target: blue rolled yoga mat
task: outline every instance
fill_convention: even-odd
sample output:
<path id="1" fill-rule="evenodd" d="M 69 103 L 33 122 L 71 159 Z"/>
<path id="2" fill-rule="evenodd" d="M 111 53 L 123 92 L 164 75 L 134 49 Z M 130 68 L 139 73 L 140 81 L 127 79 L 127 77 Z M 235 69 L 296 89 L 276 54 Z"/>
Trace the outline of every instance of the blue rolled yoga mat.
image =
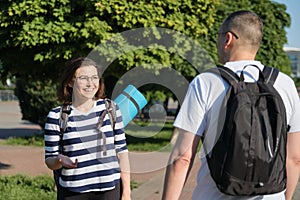
<path id="1" fill-rule="evenodd" d="M 114 101 L 119 107 L 122 114 L 123 121 L 124 125 L 124 128 L 142 109 L 147 104 L 147 100 L 146 99 L 141 92 L 140 92 L 132 85 L 128 85 L 122 92 Z"/>

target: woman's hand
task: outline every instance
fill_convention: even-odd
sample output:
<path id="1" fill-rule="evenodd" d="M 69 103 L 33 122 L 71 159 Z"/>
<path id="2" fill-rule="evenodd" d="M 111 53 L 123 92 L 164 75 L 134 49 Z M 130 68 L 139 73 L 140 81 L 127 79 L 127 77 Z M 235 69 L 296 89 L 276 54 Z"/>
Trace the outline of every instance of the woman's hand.
<path id="1" fill-rule="evenodd" d="M 128 192 L 124 192 L 123 190 L 122 197 L 121 199 L 124 200 L 131 200 L 131 196 L 129 191 L 129 194 Z"/>
<path id="2" fill-rule="evenodd" d="M 61 163 L 62 167 L 67 168 L 71 168 L 69 169 L 73 168 L 77 168 L 78 160 L 79 159 L 75 159 L 75 162 L 72 161 L 69 157 L 59 154 L 58 159 L 59 162 Z"/>

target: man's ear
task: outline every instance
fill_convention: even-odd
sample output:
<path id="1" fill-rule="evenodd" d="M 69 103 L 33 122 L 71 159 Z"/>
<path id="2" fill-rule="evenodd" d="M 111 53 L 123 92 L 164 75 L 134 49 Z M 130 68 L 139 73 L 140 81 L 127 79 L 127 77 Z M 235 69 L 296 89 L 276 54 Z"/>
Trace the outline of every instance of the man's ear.
<path id="1" fill-rule="evenodd" d="M 231 34 L 229 33 L 231 32 L 227 32 L 226 35 L 225 47 L 226 49 L 231 46 L 232 43 L 234 38 L 232 37 L 235 37 Z"/>

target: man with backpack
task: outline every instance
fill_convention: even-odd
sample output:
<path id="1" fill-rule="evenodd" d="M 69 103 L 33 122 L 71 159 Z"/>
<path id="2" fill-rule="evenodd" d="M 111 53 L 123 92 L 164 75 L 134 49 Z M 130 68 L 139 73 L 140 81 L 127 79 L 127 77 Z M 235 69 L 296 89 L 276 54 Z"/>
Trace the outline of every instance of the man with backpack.
<path id="1" fill-rule="evenodd" d="M 300 169 L 300 103 L 297 91 L 292 79 L 286 75 L 273 68 L 264 66 L 261 62 L 254 60 L 262 39 L 262 22 L 256 14 L 250 11 L 238 11 L 229 15 L 220 27 L 217 44 L 218 50 L 219 62 L 224 65 L 208 71 L 197 76 L 191 83 L 183 103 L 174 123 L 175 127 L 179 128 L 179 136 L 169 160 L 166 173 L 164 186 L 163 199 L 178 199 L 192 166 L 200 142 L 202 142 L 201 151 L 201 164 L 197 178 L 197 185 L 193 193 L 193 199 L 226 200 L 245 199 L 249 200 L 264 199 L 278 200 L 283 199 L 291 200 L 299 179 Z"/>

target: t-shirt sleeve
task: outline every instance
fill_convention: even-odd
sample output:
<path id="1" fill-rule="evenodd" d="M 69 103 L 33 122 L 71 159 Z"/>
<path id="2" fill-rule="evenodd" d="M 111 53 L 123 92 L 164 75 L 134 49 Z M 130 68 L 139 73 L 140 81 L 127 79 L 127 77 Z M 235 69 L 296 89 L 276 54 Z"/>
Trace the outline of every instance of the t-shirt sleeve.
<path id="1" fill-rule="evenodd" d="M 200 78 L 196 77 L 190 84 L 186 95 L 182 104 L 179 112 L 174 122 L 174 126 L 189 132 L 202 136 L 204 130 L 206 125 L 206 103 L 205 105 L 206 85 L 201 82 Z"/>
<path id="2" fill-rule="evenodd" d="M 291 118 L 289 122 L 290 128 L 289 132 L 300 132 L 300 101 L 299 96 L 296 89 L 294 89 L 292 93 L 293 93 L 293 98 L 291 99 L 292 107 L 292 113 Z"/>
<path id="3" fill-rule="evenodd" d="M 299 95 L 296 88 L 294 81 L 288 76 L 286 74 L 280 73 L 276 80 L 274 84 L 275 89 L 278 91 L 285 105 L 287 117 L 287 122 L 290 127 L 289 133 L 290 132 L 299 132 L 300 130 L 300 104 Z"/>
<path id="4" fill-rule="evenodd" d="M 45 149 L 45 159 L 56 156 L 59 154 L 59 150 L 60 132 L 59 123 L 60 109 L 58 108 L 52 110 L 48 113 L 46 122 L 45 127 L 44 137 Z"/>

